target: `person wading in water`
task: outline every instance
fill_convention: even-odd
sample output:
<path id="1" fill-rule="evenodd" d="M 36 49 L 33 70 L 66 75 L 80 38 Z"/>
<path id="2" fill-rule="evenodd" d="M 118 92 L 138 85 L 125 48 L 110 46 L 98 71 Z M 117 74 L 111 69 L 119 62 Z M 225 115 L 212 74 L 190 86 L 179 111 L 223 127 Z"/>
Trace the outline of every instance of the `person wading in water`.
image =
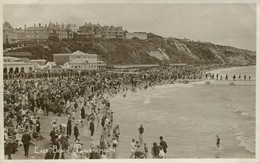
<path id="1" fill-rule="evenodd" d="M 216 136 L 217 138 L 217 142 L 216 143 L 218 149 L 220 146 L 220 139 L 218 135 Z"/>

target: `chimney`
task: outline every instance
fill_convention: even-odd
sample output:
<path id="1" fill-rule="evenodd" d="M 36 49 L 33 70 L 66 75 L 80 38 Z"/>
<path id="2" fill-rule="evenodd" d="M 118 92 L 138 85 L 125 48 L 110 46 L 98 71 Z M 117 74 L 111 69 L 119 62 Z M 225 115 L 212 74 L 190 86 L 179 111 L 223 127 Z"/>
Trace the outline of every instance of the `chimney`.
<path id="1" fill-rule="evenodd" d="M 39 23 L 39 27 L 41 27 L 41 23 Z"/>
<path id="2" fill-rule="evenodd" d="M 24 29 L 26 29 L 26 23 L 24 26 Z"/>

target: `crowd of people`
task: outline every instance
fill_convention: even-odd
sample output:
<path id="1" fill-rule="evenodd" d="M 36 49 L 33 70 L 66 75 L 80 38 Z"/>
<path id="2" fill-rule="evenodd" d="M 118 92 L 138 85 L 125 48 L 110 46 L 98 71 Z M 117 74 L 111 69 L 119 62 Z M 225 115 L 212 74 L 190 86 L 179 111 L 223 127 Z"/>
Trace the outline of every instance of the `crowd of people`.
<path id="1" fill-rule="evenodd" d="M 206 73 L 205 76 L 206 79 L 221 80 L 230 80 L 229 75 L 227 74 L 223 75 L 218 73 L 217 74 L 213 73 Z M 251 76 L 249 75 L 247 76 L 246 74 L 242 75 L 241 74 L 237 75 L 235 74 L 233 75 L 231 81 L 232 79 L 235 80 L 251 80 Z"/>
<path id="2" fill-rule="evenodd" d="M 144 128 L 142 125 L 138 128 L 139 136 L 139 140 L 135 140 L 133 137 L 131 144 L 130 142 L 130 153 L 131 151 L 130 159 L 132 158 L 139 159 L 143 159 L 148 158 L 148 154 L 149 150 L 147 144 L 144 142 L 143 137 L 144 132 Z M 166 158 L 166 155 L 168 146 L 166 142 L 167 141 L 164 141 L 162 136 L 159 136 L 160 142 L 158 146 L 157 142 L 154 142 L 152 148 L 151 147 L 151 152 L 152 158 Z"/>
<path id="3" fill-rule="evenodd" d="M 136 73 L 86 72 L 80 72 L 61 73 L 51 77 L 47 74 L 41 75 L 37 78 L 15 78 L 4 80 L 4 131 L 5 153 L 11 160 L 11 155 L 20 150 L 20 146 L 24 146 L 24 157 L 29 158 L 29 147 L 38 145 L 38 139 L 47 142 L 43 145 L 49 148 L 44 157 L 46 159 L 62 159 L 71 158 L 75 159 L 86 158 L 94 159 L 110 157 L 111 151 L 115 153 L 119 145 L 120 131 L 119 125 L 114 123 L 114 114 L 110 106 L 109 98 L 121 92 L 125 98 L 128 91 L 134 92 L 138 89 L 146 89 L 153 86 L 162 84 L 173 83 L 178 79 L 202 79 L 205 71 L 215 67 L 199 66 L 184 66 L 176 68 L 169 67 L 167 68 L 159 68 L 148 70 L 143 70 Z M 131 145 L 131 154 L 130 158 L 148 158 L 148 148 L 143 139 L 144 127 L 141 125 L 139 129 L 139 141 L 133 139 Z M 159 146 L 155 141 L 151 150 L 152 158 L 166 158 L 167 144 L 161 135 Z M 49 135 L 50 137 L 42 136 L 42 126 L 46 127 L 46 124 L 42 124 L 42 119 L 46 119 L 46 116 L 50 116 L 49 112 L 54 113 L 57 117 L 51 124 Z M 81 139 L 80 127 L 85 127 L 89 132 L 90 144 L 88 152 L 83 151 L 83 146 L 84 142 Z M 93 136 L 98 125 L 102 127 L 99 141 L 95 141 Z M 58 121 L 62 117 L 67 117 L 66 123 Z M 61 152 L 52 152 L 56 150 Z"/>

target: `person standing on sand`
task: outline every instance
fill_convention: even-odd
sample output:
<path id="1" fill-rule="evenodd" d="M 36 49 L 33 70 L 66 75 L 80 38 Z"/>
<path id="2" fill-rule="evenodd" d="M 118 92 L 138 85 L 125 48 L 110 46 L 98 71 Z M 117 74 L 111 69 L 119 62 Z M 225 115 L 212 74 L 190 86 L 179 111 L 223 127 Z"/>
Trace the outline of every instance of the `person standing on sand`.
<path id="1" fill-rule="evenodd" d="M 13 148 L 12 145 L 14 143 L 12 143 L 10 138 L 8 138 L 7 140 L 6 138 L 5 147 L 5 154 L 9 155 L 8 156 L 8 160 L 11 160 L 11 156 Z"/>
<path id="2" fill-rule="evenodd" d="M 162 136 L 160 136 L 159 140 L 160 138 L 160 146 L 162 147 L 164 154 L 165 152 L 164 156 L 166 159 L 167 147 L 168 147 L 166 142 L 164 141 Z"/>
<path id="3" fill-rule="evenodd" d="M 111 141 L 112 145 L 112 148 L 114 152 L 116 151 L 118 144 L 118 140 L 115 135 L 114 135 Z"/>
<path id="4" fill-rule="evenodd" d="M 220 146 L 220 139 L 218 135 L 216 136 L 217 138 L 217 142 L 216 143 L 218 149 Z"/>
<path id="5" fill-rule="evenodd" d="M 148 158 L 148 148 L 145 142 L 144 144 L 144 148 L 145 158 Z"/>
<path id="6" fill-rule="evenodd" d="M 44 159 L 53 159 L 54 157 L 53 149 L 52 146 L 50 146 L 47 153 L 45 155 Z"/>
<path id="7" fill-rule="evenodd" d="M 74 127 L 74 132 L 75 140 L 80 140 L 78 138 L 79 134 L 78 123 L 76 123 Z"/>
<path id="8" fill-rule="evenodd" d="M 143 143 L 143 135 L 144 129 L 142 125 L 141 125 L 138 130 L 139 132 L 139 140 L 141 146 Z"/>
<path id="9" fill-rule="evenodd" d="M 51 140 L 52 144 L 54 142 L 56 133 L 55 128 L 53 128 L 50 133 Z"/>
<path id="10" fill-rule="evenodd" d="M 131 153 L 130 158 L 131 160 L 133 158 L 136 151 L 136 145 L 135 141 L 136 143 L 135 139 L 132 139 L 132 141 L 130 145 L 130 149 Z"/>
<path id="11" fill-rule="evenodd" d="M 89 129 L 91 132 L 91 138 L 93 138 L 95 127 L 92 117 L 91 120 L 90 124 Z"/>
<path id="12" fill-rule="evenodd" d="M 24 135 L 22 137 L 22 141 L 24 146 L 24 150 L 26 158 L 30 157 L 29 156 L 29 146 L 31 139 L 31 137 L 28 131 L 26 131 Z"/>
<path id="13" fill-rule="evenodd" d="M 118 139 L 119 141 L 120 130 L 119 129 L 119 125 L 115 125 L 117 126 L 113 129 L 113 133 Z"/>
<path id="14" fill-rule="evenodd" d="M 54 154 L 54 159 L 59 159 L 60 155 L 60 151 L 59 136 L 57 135 L 55 135 L 55 141 L 54 139 L 52 146 L 53 144 Z"/>
<path id="15" fill-rule="evenodd" d="M 70 136 L 71 136 L 72 125 L 72 121 L 70 116 L 68 117 L 67 126 L 67 135 Z"/>
<path id="16" fill-rule="evenodd" d="M 85 118 L 85 110 L 83 106 L 81 109 L 81 118 L 83 122 Z"/>
<path id="17" fill-rule="evenodd" d="M 104 129 L 105 121 L 106 117 L 104 115 L 101 120 L 101 125 Z"/>
<path id="18" fill-rule="evenodd" d="M 39 133 L 40 133 L 40 125 L 41 127 L 40 120 L 39 122 L 40 117 L 37 117 L 36 124 L 36 132 Z"/>
<path id="19" fill-rule="evenodd" d="M 155 141 L 153 144 L 152 150 L 151 148 L 151 153 L 153 157 L 154 158 L 158 158 L 159 157 L 159 153 L 160 151 L 159 147 Z"/>

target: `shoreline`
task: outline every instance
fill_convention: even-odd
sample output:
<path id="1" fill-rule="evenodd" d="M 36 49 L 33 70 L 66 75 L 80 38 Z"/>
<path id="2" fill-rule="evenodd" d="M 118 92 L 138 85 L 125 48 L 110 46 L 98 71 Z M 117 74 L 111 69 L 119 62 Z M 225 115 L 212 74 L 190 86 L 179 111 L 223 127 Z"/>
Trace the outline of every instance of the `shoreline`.
<path id="1" fill-rule="evenodd" d="M 149 92 L 150 91 L 154 91 L 151 89 L 166 88 L 171 88 L 177 85 L 193 85 L 195 83 L 202 82 L 200 83 L 204 82 L 208 81 L 208 80 L 204 78 L 202 79 L 194 79 L 196 80 L 190 79 L 179 79 L 175 81 L 172 83 L 165 83 L 156 85 L 153 87 L 148 87 Z M 122 99 L 123 97 L 124 92 L 122 91 L 121 91 L 117 94 L 112 96 L 112 97 L 107 93 L 106 92 L 106 97 L 108 97 L 108 98 L 111 103 L 111 106 L 115 105 L 112 102 L 119 100 L 117 99 Z M 136 88 L 136 92 L 131 92 L 130 88 L 127 92 L 128 95 L 125 97 L 127 100 L 129 93 L 132 97 L 133 96 L 137 93 L 142 93 L 146 91 L 143 88 L 144 85 L 142 85 L 142 89 L 140 91 L 139 87 Z M 57 115 L 53 114 L 46 119 L 54 119 L 58 117 Z M 243 147 L 240 146 L 241 141 L 237 140 L 235 141 L 239 142 L 236 144 L 242 148 L 240 149 L 246 150 L 247 152 L 251 152 L 249 151 L 248 151 Z M 90 140 L 87 139 L 88 142 L 83 142 L 88 144 Z M 190 81 L 187 83 L 182 83 L 186 81 Z M 229 82 L 234 82 L 231 80 L 229 80 Z M 41 116 L 43 120 L 43 118 L 46 116 Z M 121 158 L 120 155 L 119 156 L 118 154 L 119 158 Z M 101 128 L 97 128 L 98 130 Z M 63 116 L 62 120 L 64 118 Z M 115 121 L 117 121 L 116 118 Z M 100 131 L 96 132 L 99 133 L 99 132 Z M 96 136 L 95 139 L 97 136 L 96 134 Z M 229 67 L 228 69 L 230 69 Z M 204 84 L 206 83 L 202 83 Z M 41 157 L 40 159 L 42 159 Z"/>
<path id="2" fill-rule="evenodd" d="M 215 70 L 206 71 L 206 73 L 214 73 L 219 72 L 224 70 L 224 71 L 228 70 L 226 71 L 230 70 L 234 70 L 247 67 L 256 67 L 256 65 L 250 65 L 248 66 L 237 66 L 233 67 L 221 68 L 213 69 Z"/>
<path id="3" fill-rule="evenodd" d="M 234 148 L 233 155 L 235 155 L 235 151 L 239 151 L 243 153 L 248 157 L 245 158 L 252 158 L 249 156 L 255 157 L 256 151 L 253 152 L 253 151 L 248 150 L 246 146 L 242 145 L 244 140 L 238 140 L 236 136 L 234 134 L 233 138 L 236 143 L 236 148 Z M 199 80 L 189 80 L 189 83 L 186 84 L 182 83 L 175 82 L 172 84 L 155 85 L 157 86 L 153 87 L 157 89 L 164 88 L 169 88 L 169 89 L 177 85 L 196 85 L 198 82 L 202 84 L 202 85 L 206 84 L 202 82 L 205 82 L 209 80 L 206 79 L 203 79 Z M 123 94 L 119 94 L 115 96 L 111 99 L 111 106 L 115 105 L 114 104 L 114 102 L 119 101 L 125 98 L 122 97 Z M 239 82 L 238 80 L 234 81 L 233 80 L 229 80 L 224 82 L 227 83 L 224 85 L 228 85 L 228 83 L 233 82 Z M 152 89 L 154 88 L 149 88 L 147 94 L 152 94 L 153 90 Z M 135 93 L 132 93 L 130 92 L 129 96 L 134 97 L 135 95 Z M 142 94 L 145 91 L 143 90 L 135 92 L 138 93 Z M 231 158 L 229 157 L 222 157 L 225 158 Z M 230 69 L 235 69 L 233 68 L 227 68 Z M 128 97 L 127 95 L 126 100 Z M 237 67 L 240 68 L 242 67 Z M 173 157 L 176 158 L 178 157 Z M 181 81 L 183 81 L 182 79 Z M 247 80 L 246 82 L 248 82 Z"/>

